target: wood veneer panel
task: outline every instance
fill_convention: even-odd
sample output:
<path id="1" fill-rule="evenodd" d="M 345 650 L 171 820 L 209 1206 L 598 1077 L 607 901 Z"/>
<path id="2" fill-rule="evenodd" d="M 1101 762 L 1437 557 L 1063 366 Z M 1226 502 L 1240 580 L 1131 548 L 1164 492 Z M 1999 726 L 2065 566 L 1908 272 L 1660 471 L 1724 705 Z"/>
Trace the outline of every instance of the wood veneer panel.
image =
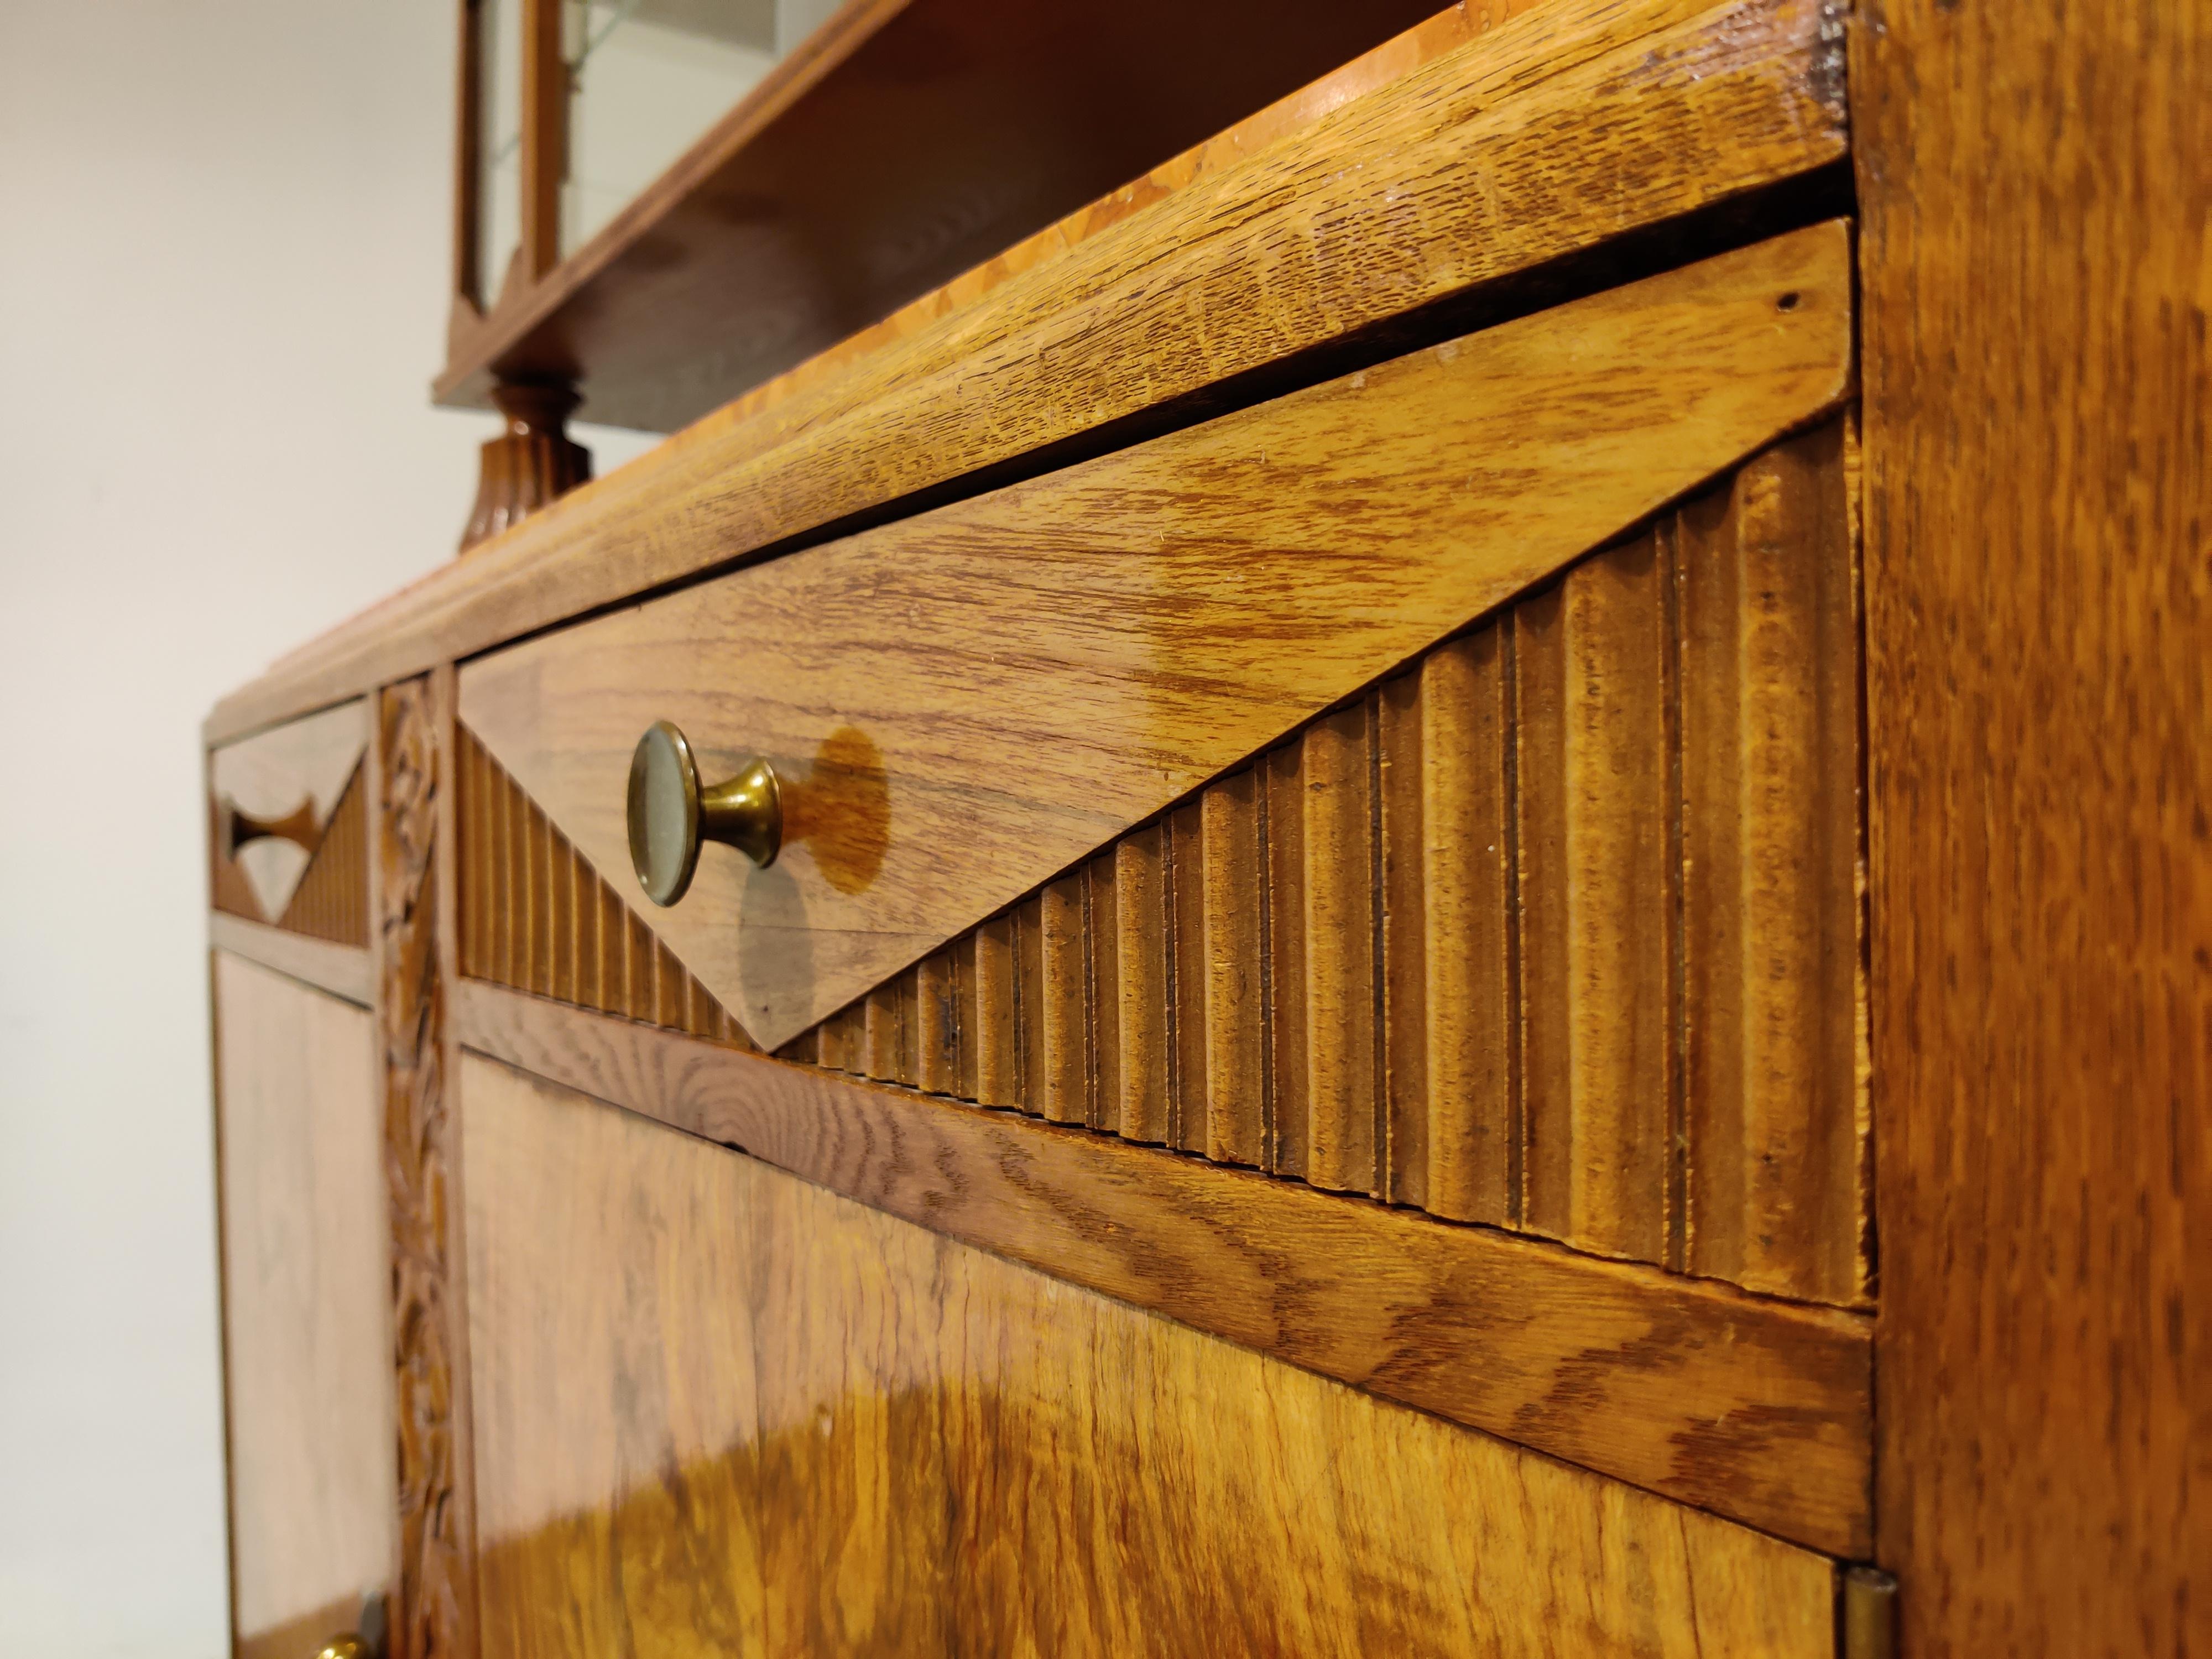
<path id="1" fill-rule="evenodd" d="M 575 492 L 461 562 L 289 658 L 210 716 L 210 741 L 549 625 L 793 536 L 1059 442 L 1602 241 L 1833 162 L 1845 153 L 1837 29 L 1816 0 L 1695 7 L 1676 0 L 1577 0 L 1544 6 L 1353 98 L 1246 160 L 1200 179 L 967 301 L 951 291 L 919 332 L 732 406 L 637 464 Z"/>
<path id="2" fill-rule="evenodd" d="M 217 911 L 209 916 L 210 942 L 214 946 L 365 1008 L 374 1001 L 374 968 L 368 951 L 273 927 Z"/>
<path id="3" fill-rule="evenodd" d="M 1778 1303 L 1481 1229 L 1454 1226 L 1121 1142 L 784 1064 L 471 983 L 463 994 L 464 1042 L 478 1052 L 750 1153 L 894 1215 L 1279 1358 L 1836 1554 L 1863 1555 L 1868 1540 L 1869 1323 L 1860 1316 Z"/>
<path id="4" fill-rule="evenodd" d="M 1832 1568 L 1821 1557 L 1382 1402 L 997 1260 L 767 1167 L 485 1061 L 467 1061 L 471 1237 L 488 1654 L 544 1655 L 711 1644 L 775 1651 L 1066 1652 L 1532 1650 L 1825 1655 L 1832 1651 Z"/>
<path id="5" fill-rule="evenodd" d="M 1885 0 L 1879 28 L 1854 28 L 1851 88 L 1867 220 L 1866 562 L 1873 1042 L 1881 1279 L 1880 1559 L 1900 1576 L 1903 1652 L 2119 1655 L 2212 1652 L 2212 1413 L 2207 1382 L 2212 1091 L 2212 869 L 2204 803 L 2212 794 L 2206 523 L 2212 521 L 2208 220 L 2212 220 L 2212 11 L 2184 0 L 2014 12 Z"/>
<path id="6" fill-rule="evenodd" d="M 639 732 L 657 718 L 675 720 L 718 777 L 760 752 L 778 764 L 795 804 L 821 795 L 821 811 L 763 881 L 727 849 L 708 848 L 685 901 L 650 924 L 758 1042 L 779 1044 L 1199 783 L 1844 395 L 1850 375 L 1848 236 L 1842 222 L 1815 227 L 1517 321 L 1039 479 L 791 556 L 533 640 L 462 668 L 463 714 L 477 737 L 599 870 L 624 867 L 627 768 Z M 867 753 L 873 804 L 862 811 L 846 784 L 850 753 Z"/>
<path id="7" fill-rule="evenodd" d="M 374 1021 L 367 1012 L 218 948 L 213 963 L 216 1018 L 217 1117 L 234 1628 L 242 1645 L 280 1637 L 303 1620 L 343 1606 L 343 1623 L 318 1632 L 318 1641 L 351 1623 L 364 1589 L 388 1589 L 398 1547 L 390 1244 L 384 1200 Z"/>

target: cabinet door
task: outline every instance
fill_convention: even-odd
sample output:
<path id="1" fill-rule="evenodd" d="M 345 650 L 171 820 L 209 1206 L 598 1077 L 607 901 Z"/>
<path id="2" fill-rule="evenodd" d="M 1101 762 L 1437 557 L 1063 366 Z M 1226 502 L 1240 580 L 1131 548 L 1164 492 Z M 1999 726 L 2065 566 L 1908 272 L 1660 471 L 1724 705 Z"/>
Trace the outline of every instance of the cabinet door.
<path id="1" fill-rule="evenodd" d="M 302 1656 L 357 1621 L 365 1594 L 388 1589 L 397 1554 L 397 1474 L 389 1248 L 372 1016 L 365 1010 L 221 950 L 214 954 L 220 1209 L 234 1631 L 241 1656 Z"/>
<path id="2" fill-rule="evenodd" d="M 1822 1555 L 1347 1388 L 948 1239 L 772 1167 L 501 1065 L 466 1055 L 460 1073 L 483 1659 L 637 1654 L 1826 1654 L 1832 1650 L 1831 1563 Z"/>

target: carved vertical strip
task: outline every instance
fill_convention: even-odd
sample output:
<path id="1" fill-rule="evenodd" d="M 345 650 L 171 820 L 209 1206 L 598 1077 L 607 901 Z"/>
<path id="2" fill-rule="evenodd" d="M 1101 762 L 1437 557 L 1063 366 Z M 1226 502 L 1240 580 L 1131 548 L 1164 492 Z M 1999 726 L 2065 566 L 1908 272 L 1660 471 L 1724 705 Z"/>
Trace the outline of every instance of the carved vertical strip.
<path id="1" fill-rule="evenodd" d="M 549 826 L 549 855 L 547 872 L 549 935 L 547 995 L 572 1003 L 577 1000 L 574 957 L 575 934 L 575 855 L 566 837 Z"/>
<path id="2" fill-rule="evenodd" d="M 1018 1101 L 1023 1110 L 1036 1116 L 1046 1111 L 1045 987 L 1043 933 L 1044 894 L 1042 890 L 1018 906 L 1014 911 L 1016 965 Z"/>
<path id="3" fill-rule="evenodd" d="M 1566 729 L 1567 633 L 1563 583 L 1522 600 L 1514 611 L 1517 866 L 1513 876 L 1519 917 L 1522 1073 L 1522 1183 L 1518 1206 L 1522 1224 L 1530 1230 L 1559 1236 L 1570 1228 L 1571 1158 L 1568 1121 L 1571 1072 L 1567 1018 Z"/>
<path id="4" fill-rule="evenodd" d="M 1170 1035 L 1169 1124 L 1170 1145 L 1202 1156 L 1206 1151 L 1206 953 L 1201 800 L 1191 798 L 1170 816 L 1164 833 L 1170 982 Z"/>
<path id="5" fill-rule="evenodd" d="M 1366 1192 L 1376 1187 L 1375 911 L 1372 861 L 1373 803 L 1368 708 L 1364 702 L 1318 720 L 1303 738 L 1304 998 L 1308 1121 L 1306 1179 L 1317 1188 Z"/>
<path id="6" fill-rule="evenodd" d="M 1038 1085 L 1031 1097 L 1036 1109 L 1049 1121 L 1071 1123 L 1085 1121 L 1087 1010 L 1085 992 L 1088 947 L 1085 934 L 1085 894 L 1083 874 L 1079 872 L 1048 883 L 1042 893 L 1038 912 Z"/>
<path id="7" fill-rule="evenodd" d="M 959 1014 L 959 986 L 954 951 L 949 947 L 934 951 L 915 969 L 916 1016 L 915 1023 L 915 1085 L 925 1091 L 948 1095 L 960 1092 L 962 1085 L 961 1024 Z"/>
<path id="8" fill-rule="evenodd" d="M 1248 768 L 1207 787 L 1200 801 L 1200 848 L 1197 860 L 1203 944 L 1202 968 L 1204 1152 L 1212 1160 L 1258 1166 L 1267 1159 L 1265 972 L 1267 937 L 1262 922 L 1267 854 L 1261 829 L 1262 773 Z"/>
<path id="9" fill-rule="evenodd" d="M 980 1101 L 982 1096 L 981 1079 L 984 1066 L 979 1051 L 988 1039 L 981 1026 L 983 1012 L 978 1002 L 978 959 L 983 930 L 993 924 L 986 923 L 955 941 L 951 948 L 952 985 L 955 1004 L 953 1018 L 958 1039 L 958 1072 L 957 1085 L 951 1091 L 964 1099 Z"/>
<path id="10" fill-rule="evenodd" d="M 1552 797 L 1540 831 L 1522 836 L 1524 896 L 1541 895 L 1543 929 L 1528 945 L 1531 1160 L 1529 1227 L 1586 1249 L 1656 1262 L 1667 1259 L 1668 1134 L 1674 1042 L 1670 1028 L 1674 874 L 1666 862 L 1667 615 L 1657 539 L 1649 533 L 1581 564 L 1560 584 L 1558 619 L 1540 652 L 1556 714 L 1544 724 L 1545 748 L 1522 772 L 1523 783 Z M 1524 699 L 1522 730 L 1534 732 L 1540 720 Z"/>
<path id="11" fill-rule="evenodd" d="M 1748 462 L 1727 489 L 1684 509 L 1680 533 L 1686 997 L 1685 1078 L 1690 1151 L 1688 1266 L 1757 1290 L 1831 1300 L 1856 1300 L 1866 1289 L 1856 1218 L 1862 1208 L 1857 1007 L 1856 598 L 1838 427 L 1829 427 Z"/>
<path id="12" fill-rule="evenodd" d="M 858 1073 L 861 1067 L 860 1018 L 865 1016 L 857 1005 L 849 1005 L 823 1023 L 819 1064 L 849 1073 Z"/>
<path id="13" fill-rule="evenodd" d="M 1022 1103 L 1018 1065 L 1019 1026 L 1017 1006 L 1018 949 L 1016 917 L 1009 912 L 985 922 L 976 930 L 972 975 L 963 980 L 964 1006 L 973 1015 L 964 1031 L 963 1063 L 973 1059 L 975 1101 L 989 1106 L 1017 1106 Z"/>
<path id="14" fill-rule="evenodd" d="M 1114 853 L 1114 877 L 1116 976 L 1108 988 L 1118 1004 L 1118 1128 L 1124 1139 L 1158 1144 L 1169 1139 L 1169 925 L 1164 826 L 1157 823 L 1123 836 Z"/>
<path id="15" fill-rule="evenodd" d="M 904 1044 L 901 1024 L 902 1006 L 898 983 L 896 979 L 873 988 L 865 999 L 863 1073 L 883 1082 L 898 1080 Z"/>
<path id="16" fill-rule="evenodd" d="M 897 1007 L 897 1046 L 894 1070 L 888 1079 L 910 1087 L 919 1085 L 920 1056 L 922 1042 L 918 989 L 918 970 L 911 967 L 897 975 L 891 984 Z"/>
<path id="17" fill-rule="evenodd" d="M 1504 628 L 1495 623 L 1433 652 L 1420 670 L 1424 896 L 1426 1023 L 1427 1208 L 1448 1218 L 1498 1224 L 1511 1222 L 1516 1086 L 1509 928 L 1510 881 Z"/>
<path id="18" fill-rule="evenodd" d="M 1431 896 L 1426 889 L 1425 860 L 1424 672 L 1419 669 L 1394 678 L 1380 689 L 1377 712 L 1379 824 L 1383 923 L 1379 986 L 1382 1006 L 1382 1084 L 1386 1103 L 1382 1194 L 1390 1202 L 1420 1206 L 1427 1202 L 1429 1154 L 1429 1016 L 1427 947 Z"/>
<path id="19" fill-rule="evenodd" d="M 1268 1167 L 1278 1173 L 1303 1179 L 1307 1175 L 1309 1123 L 1305 873 L 1304 744 L 1292 741 L 1264 757 L 1267 951 L 1269 1127 Z"/>
<path id="20" fill-rule="evenodd" d="M 455 969 L 456 825 L 451 790 L 453 679 L 449 670 L 387 688 L 378 697 L 376 857 L 380 1029 L 384 1059 L 386 1180 L 392 1218 L 402 1554 L 393 1631 L 395 1659 L 466 1659 L 477 1649 L 471 1562 L 473 1492 L 470 1475 L 459 1133 L 449 1103 L 445 983 Z"/>
<path id="21" fill-rule="evenodd" d="M 1088 1013 L 1088 1072 L 1085 1120 L 1094 1127 L 1117 1133 L 1121 1128 L 1121 1099 L 1119 899 L 1115 854 L 1109 850 L 1089 861 L 1082 874 L 1085 908 L 1085 930 L 1087 955 L 1084 994 Z"/>

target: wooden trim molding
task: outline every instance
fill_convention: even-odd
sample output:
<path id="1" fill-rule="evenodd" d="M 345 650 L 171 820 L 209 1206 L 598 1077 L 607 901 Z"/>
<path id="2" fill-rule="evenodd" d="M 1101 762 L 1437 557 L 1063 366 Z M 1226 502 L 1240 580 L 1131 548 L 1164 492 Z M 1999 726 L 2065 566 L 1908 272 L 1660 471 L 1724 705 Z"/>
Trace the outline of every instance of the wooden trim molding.
<path id="1" fill-rule="evenodd" d="M 2212 9 L 2197 0 L 1995 9 L 1941 0 L 1886 0 L 1854 22 L 1850 87 L 1864 209 L 1866 558 L 1873 1048 L 1881 1259 L 1879 1561 L 1901 1581 L 1899 1652 L 1913 1656 L 2212 1654 Z"/>
<path id="2" fill-rule="evenodd" d="M 1848 152 L 1833 19 L 1820 0 L 1558 0 L 1484 33 L 981 293 L 915 333 L 823 374 L 800 368 L 698 423 L 611 477 L 577 490 L 471 556 L 297 652 L 210 714 L 210 739 L 254 730 L 296 712 L 497 643 L 955 483 L 1127 437 L 1132 421 L 1181 425 L 1206 412 L 1193 400 L 1243 376 L 1235 400 L 1252 400 L 1251 374 L 1291 363 L 1269 393 L 1359 365 L 1310 362 L 1316 349 L 1354 345 L 1369 362 L 1478 325 L 1472 314 L 1383 342 L 1387 331 L 1572 256 L 1839 161 Z"/>
<path id="3" fill-rule="evenodd" d="M 404 1659 L 469 1659 L 477 1650 L 464 1265 L 459 1187 L 459 1127 L 451 1112 L 445 1051 L 449 981 L 442 959 L 440 823 L 451 769 L 452 677 L 449 670 L 386 688 L 378 698 L 376 840 L 380 1028 L 386 1103 L 386 1170 L 392 1221 L 401 1524 L 398 1593 L 392 1622 L 397 1651 Z"/>
<path id="4" fill-rule="evenodd" d="M 220 911 L 211 911 L 209 919 L 210 945 L 366 1008 L 374 1002 L 374 975 L 370 952 L 365 948 L 344 945 L 280 928 Z"/>
<path id="5" fill-rule="evenodd" d="M 1860 1315 L 1772 1301 L 1480 1228 L 1443 1224 L 1103 1137 L 814 1070 L 474 981 L 462 981 L 454 998 L 458 1041 L 465 1048 L 744 1152 L 878 1209 L 1258 1351 L 1835 1555 L 1862 1556 L 1869 1546 L 1871 1321 Z"/>

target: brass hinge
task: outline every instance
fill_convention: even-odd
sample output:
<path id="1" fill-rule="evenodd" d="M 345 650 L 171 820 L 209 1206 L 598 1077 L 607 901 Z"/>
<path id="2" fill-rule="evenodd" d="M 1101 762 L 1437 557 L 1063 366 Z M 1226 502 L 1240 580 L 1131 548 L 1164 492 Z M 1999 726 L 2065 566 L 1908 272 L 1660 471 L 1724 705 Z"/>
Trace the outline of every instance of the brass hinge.
<path id="1" fill-rule="evenodd" d="M 1893 1576 L 1869 1565 L 1849 1565 L 1843 1570 L 1838 1588 L 1838 1659 L 1895 1659 L 1897 1650 L 1897 1581 Z"/>

